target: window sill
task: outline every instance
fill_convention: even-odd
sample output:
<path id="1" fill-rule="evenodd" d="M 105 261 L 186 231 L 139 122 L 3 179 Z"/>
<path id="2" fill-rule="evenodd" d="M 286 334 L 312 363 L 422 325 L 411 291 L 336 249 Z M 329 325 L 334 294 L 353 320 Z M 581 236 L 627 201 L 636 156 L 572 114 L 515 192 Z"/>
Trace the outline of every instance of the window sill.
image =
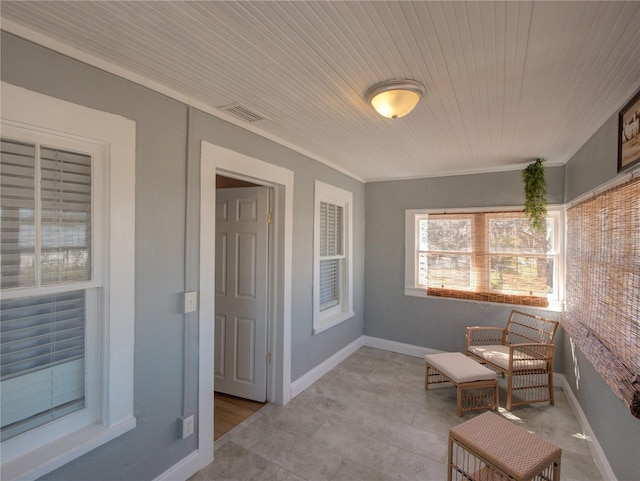
<path id="1" fill-rule="evenodd" d="M 476 303 L 496 305 L 512 306 L 517 308 L 556 312 L 564 312 L 564 301 L 555 301 L 549 300 L 549 305 L 546 307 L 529 306 L 517 304 L 506 304 L 475 300 L 458 299 L 439 296 L 429 296 L 424 288 L 409 287 L 405 287 L 405 295 L 407 296 L 422 297 L 434 299 L 439 299 L 449 301 L 454 301 L 470 303 Z"/>
<path id="2" fill-rule="evenodd" d="M 313 330 L 313 335 L 318 334 L 347 320 L 352 318 L 356 314 L 352 311 L 347 312 L 341 312 L 334 315 L 330 316 L 321 319 L 319 325 L 314 325 Z"/>
<path id="3" fill-rule="evenodd" d="M 7 481 L 16 479 L 25 480 L 35 480 L 98 447 L 135 428 L 136 424 L 136 417 L 129 417 L 116 425 L 109 427 L 95 424 L 57 440 L 7 463 L 2 465 L 2 478 Z"/>

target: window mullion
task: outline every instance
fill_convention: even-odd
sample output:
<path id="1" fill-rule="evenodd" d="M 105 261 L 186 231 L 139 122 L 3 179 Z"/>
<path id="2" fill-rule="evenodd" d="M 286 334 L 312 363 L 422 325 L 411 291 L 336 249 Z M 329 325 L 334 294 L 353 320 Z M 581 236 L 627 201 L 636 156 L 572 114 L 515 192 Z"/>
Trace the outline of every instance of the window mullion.
<path id="1" fill-rule="evenodd" d="M 489 270 L 487 265 L 488 259 L 487 253 L 488 247 L 488 234 L 486 214 L 482 213 L 473 215 L 472 230 L 473 245 L 472 260 L 473 284 L 476 292 L 487 292 L 489 289 Z"/>
<path id="2" fill-rule="evenodd" d="M 42 166 L 41 159 L 41 146 L 38 142 L 35 146 L 35 158 L 34 181 L 34 224 L 35 235 L 34 244 L 35 251 L 34 262 L 35 285 L 40 288 L 41 284 L 41 229 L 42 206 L 41 197 L 41 170 Z"/>
<path id="3" fill-rule="evenodd" d="M 339 249 L 336 253 L 343 255 L 345 252 L 345 235 L 344 220 L 345 210 L 343 206 L 341 206 L 336 210 L 340 212 L 340 216 L 336 215 L 336 235 L 338 236 L 338 240 L 337 245 Z"/>

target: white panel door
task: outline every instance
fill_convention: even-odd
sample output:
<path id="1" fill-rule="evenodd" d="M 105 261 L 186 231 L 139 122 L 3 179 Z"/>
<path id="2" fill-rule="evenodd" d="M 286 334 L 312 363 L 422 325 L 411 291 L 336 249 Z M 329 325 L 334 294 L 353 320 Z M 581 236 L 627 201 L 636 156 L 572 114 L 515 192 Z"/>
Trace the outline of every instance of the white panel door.
<path id="1" fill-rule="evenodd" d="M 216 210 L 215 337 L 215 371 L 214 387 L 216 391 L 262 402 L 266 400 L 267 366 L 266 362 L 267 328 L 267 237 L 268 187 L 252 187 L 248 188 L 217 189 Z"/>

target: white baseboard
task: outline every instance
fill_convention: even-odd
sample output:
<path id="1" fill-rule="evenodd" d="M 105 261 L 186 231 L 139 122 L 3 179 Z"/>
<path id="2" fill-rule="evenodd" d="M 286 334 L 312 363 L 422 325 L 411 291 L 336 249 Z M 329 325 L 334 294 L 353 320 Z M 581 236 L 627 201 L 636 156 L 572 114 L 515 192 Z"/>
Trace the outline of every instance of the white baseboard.
<path id="1" fill-rule="evenodd" d="M 565 394 L 571 408 L 581 428 L 583 433 L 587 438 L 588 444 L 595 463 L 605 481 L 618 481 L 605 455 L 592 430 L 586 417 L 565 376 L 561 374 L 554 373 L 555 384 L 561 386 Z"/>
<path id="2" fill-rule="evenodd" d="M 369 336 L 361 336 L 328 359 L 323 362 L 305 374 L 297 380 L 291 383 L 291 397 L 292 399 L 298 395 L 334 368 L 341 362 L 364 345 L 416 357 L 424 357 L 424 355 L 437 353 L 442 351 L 432 349 Z"/>
<path id="3" fill-rule="evenodd" d="M 186 480 L 213 461 L 213 455 L 206 457 L 199 451 L 194 451 L 154 479 L 153 481 L 165 481 Z"/>
<path id="4" fill-rule="evenodd" d="M 291 383 L 291 399 L 295 398 L 298 395 L 327 373 L 337 366 L 337 365 L 364 345 L 363 336 L 362 336 L 357 339 L 311 370 L 295 381 Z"/>
<path id="5" fill-rule="evenodd" d="M 367 346 L 416 357 L 422 358 L 428 354 L 434 354 L 442 352 L 444 351 L 413 345 L 403 343 L 369 336 L 362 336 L 364 339 L 364 345 Z"/>

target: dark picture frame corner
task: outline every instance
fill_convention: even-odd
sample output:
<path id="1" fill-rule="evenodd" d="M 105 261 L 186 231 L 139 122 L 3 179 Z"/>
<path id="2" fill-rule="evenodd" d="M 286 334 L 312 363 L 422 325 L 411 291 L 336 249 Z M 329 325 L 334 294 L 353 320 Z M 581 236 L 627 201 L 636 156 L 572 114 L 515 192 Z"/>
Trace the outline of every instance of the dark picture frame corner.
<path id="1" fill-rule="evenodd" d="M 619 113 L 618 128 L 618 173 L 640 163 L 640 89 L 627 104 L 623 107 Z"/>

